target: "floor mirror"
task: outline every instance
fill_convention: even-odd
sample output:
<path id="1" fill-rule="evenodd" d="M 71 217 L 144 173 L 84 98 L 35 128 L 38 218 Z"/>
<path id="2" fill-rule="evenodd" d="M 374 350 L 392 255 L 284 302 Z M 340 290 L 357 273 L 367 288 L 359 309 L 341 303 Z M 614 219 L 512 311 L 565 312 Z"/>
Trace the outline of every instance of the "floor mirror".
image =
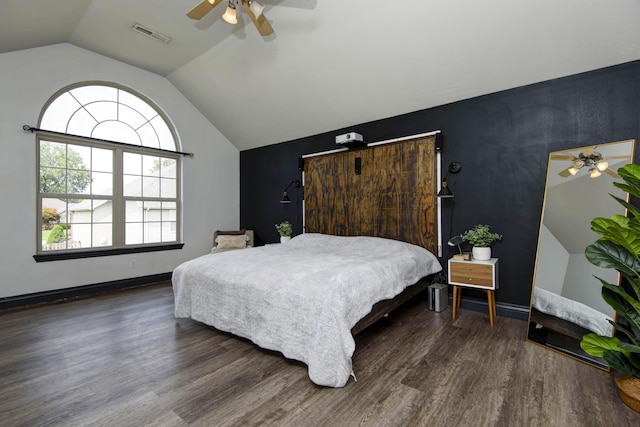
<path id="1" fill-rule="evenodd" d="M 589 263 L 584 254 L 586 247 L 600 238 L 590 227 L 591 220 L 596 217 L 610 217 L 616 214 L 624 214 L 625 210 L 610 194 L 626 199 L 628 195 L 612 185 L 614 181 L 622 182 L 616 173 L 617 169 L 633 161 L 635 141 L 630 140 L 593 146 L 588 146 L 549 153 L 544 201 L 539 234 L 527 335 L 528 340 L 602 369 L 609 369 L 605 361 L 583 352 L 579 345 L 583 335 L 593 332 L 603 335 L 612 335 L 613 331 L 608 319 L 614 319 L 614 310 L 601 298 L 601 285 L 594 275 L 613 283 L 619 283 L 618 273 L 612 269 L 602 269 Z"/>

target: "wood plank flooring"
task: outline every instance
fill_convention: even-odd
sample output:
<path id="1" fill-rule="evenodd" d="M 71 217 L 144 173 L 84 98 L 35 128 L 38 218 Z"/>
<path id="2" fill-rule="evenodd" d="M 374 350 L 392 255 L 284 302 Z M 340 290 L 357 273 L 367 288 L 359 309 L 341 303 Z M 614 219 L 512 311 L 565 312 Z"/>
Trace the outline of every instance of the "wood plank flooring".
<path id="1" fill-rule="evenodd" d="M 169 282 L 74 301 L 0 313 L 0 425 L 5 426 L 435 426 L 640 426 L 640 415 L 625 406 L 619 398 L 611 375 L 524 341 L 526 322 L 498 316 L 492 329 L 487 314 L 462 309 L 454 323 L 449 310 L 439 313 L 428 311 L 424 300 L 411 303 L 357 336 L 353 365 L 358 380 L 341 389 L 317 387 L 308 379 L 306 366 L 204 325 L 173 317 L 173 295 Z"/>

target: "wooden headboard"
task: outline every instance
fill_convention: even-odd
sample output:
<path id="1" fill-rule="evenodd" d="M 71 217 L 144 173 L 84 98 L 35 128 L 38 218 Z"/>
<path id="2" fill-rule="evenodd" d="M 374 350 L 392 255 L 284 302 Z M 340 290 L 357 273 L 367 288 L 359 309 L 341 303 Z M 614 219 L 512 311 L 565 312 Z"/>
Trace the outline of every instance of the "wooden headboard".
<path id="1" fill-rule="evenodd" d="M 436 168 L 435 136 L 428 136 L 376 146 L 304 158 L 304 181 L 305 231 L 319 233 L 347 236 L 363 235 L 390 238 L 415 244 L 426 248 L 433 253 L 437 253 L 437 243 Z"/>

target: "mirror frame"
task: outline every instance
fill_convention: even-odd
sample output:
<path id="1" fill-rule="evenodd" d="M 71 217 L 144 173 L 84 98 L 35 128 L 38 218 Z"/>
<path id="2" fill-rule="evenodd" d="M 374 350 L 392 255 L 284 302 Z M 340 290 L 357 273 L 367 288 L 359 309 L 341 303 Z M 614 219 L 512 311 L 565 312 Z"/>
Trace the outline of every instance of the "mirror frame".
<path id="1" fill-rule="evenodd" d="M 550 152 L 548 158 L 544 197 L 542 208 L 534 268 L 526 335 L 526 340 L 533 343 L 586 364 L 607 371 L 611 369 L 603 359 L 588 355 L 579 348 L 579 340 L 571 336 L 562 334 L 563 322 L 579 331 L 583 329 L 588 333 L 592 331 L 573 325 L 557 317 L 537 311 L 536 316 L 546 317 L 550 322 L 560 324 L 559 329 L 555 330 L 548 329 L 544 331 L 545 326 L 532 320 L 535 287 L 538 276 L 541 255 L 540 248 L 543 238 L 545 214 L 547 213 L 551 174 L 558 174 L 558 169 L 555 165 L 552 169 L 552 161 L 557 161 L 554 157 L 562 157 L 575 152 L 581 153 L 595 147 L 597 152 L 601 148 L 606 153 L 605 148 L 618 144 L 630 144 L 630 151 L 628 161 L 625 154 L 625 159 L 614 163 L 621 163 L 612 169 L 616 170 L 625 164 L 633 163 L 635 152 L 635 139 L 613 142 L 597 145 L 579 147 Z M 563 348 L 557 345 L 552 345 L 547 342 L 547 333 L 553 333 L 562 340 L 569 344 Z M 622 209 L 610 215 L 617 214 L 627 214 L 626 209 Z M 611 315 L 615 321 L 617 316 L 615 310 L 611 309 Z M 624 198 L 628 201 L 630 196 L 626 193 L 622 193 Z M 616 271 L 617 277 L 616 283 L 620 285 L 620 276 Z M 593 232 L 594 238 L 592 244 L 600 237 Z M 572 166 L 571 160 L 567 159 L 566 167 Z M 539 334 L 539 340 L 535 339 L 533 334 Z M 608 192 L 602 196 L 610 197 Z M 595 215 L 592 219 L 604 215 Z M 599 268 L 593 265 L 594 270 Z M 577 344 L 578 351 L 574 350 Z M 562 166 L 559 171 L 564 171 Z"/>

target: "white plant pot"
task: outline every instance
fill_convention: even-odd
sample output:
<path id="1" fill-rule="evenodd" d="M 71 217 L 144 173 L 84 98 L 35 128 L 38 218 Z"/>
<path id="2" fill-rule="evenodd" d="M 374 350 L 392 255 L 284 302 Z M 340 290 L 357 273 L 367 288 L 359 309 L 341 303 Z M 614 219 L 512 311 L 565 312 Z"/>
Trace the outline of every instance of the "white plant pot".
<path id="1" fill-rule="evenodd" d="M 490 259 L 491 257 L 491 248 L 489 247 L 475 247 L 475 245 L 472 249 L 472 254 L 474 259 L 476 260 L 485 261 Z"/>
<path id="2" fill-rule="evenodd" d="M 291 241 L 291 236 L 281 236 L 280 238 L 280 242 L 283 243 L 285 243 L 289 241 L 290 239 Z"/>

